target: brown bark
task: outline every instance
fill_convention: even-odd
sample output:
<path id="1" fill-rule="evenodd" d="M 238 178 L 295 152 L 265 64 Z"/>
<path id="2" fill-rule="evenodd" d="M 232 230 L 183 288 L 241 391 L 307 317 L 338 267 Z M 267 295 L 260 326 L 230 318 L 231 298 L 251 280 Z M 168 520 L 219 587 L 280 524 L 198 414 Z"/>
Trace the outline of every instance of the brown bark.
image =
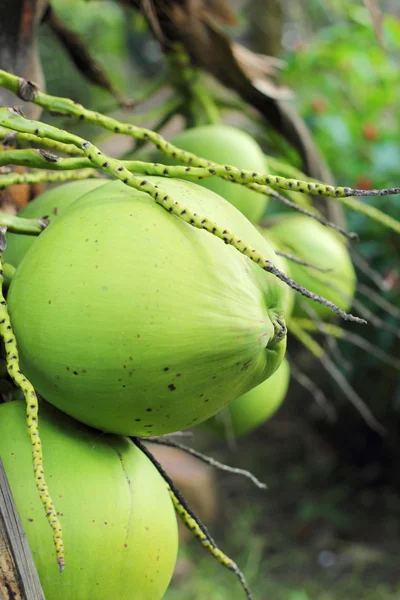
<path id="1" fill-rule="evenodd" d="M 44 83 L 37 47 L 38 28 L 48 5 L 48 0 L 3 0 L 0 4 L 0 68 L 34 81 L 42 88 Z M 0 88 L 0 106 L 15 105 L 22 107 L 26 115 L 32 118 L 39 118 L 41 109 L 32 104 L 26 104 L 6 90 Z"/>

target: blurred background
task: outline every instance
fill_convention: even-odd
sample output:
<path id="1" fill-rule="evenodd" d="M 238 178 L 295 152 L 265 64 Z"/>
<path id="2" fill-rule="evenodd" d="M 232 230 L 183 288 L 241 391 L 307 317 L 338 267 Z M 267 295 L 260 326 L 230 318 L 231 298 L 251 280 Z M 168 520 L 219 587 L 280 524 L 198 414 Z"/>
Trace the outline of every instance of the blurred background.
<path id="1" fill-rule="evenodd" d="M 241 566 L 258 600 L 400 600 L 400 390 L 399 371 L 391 364 L 377 359 L 375 353 L 339 340 L 334 358 L 338 369 L 384 427 L 387 435 L 380 436 L 368 427 L 335 382 L 305 348 L 289 338 L 289 351 L 299 370 L 323 392 L 336 417 L 330 420 L 311 385 L 307 390 L 292 377 L 287 395 L 279 411 L 258 430 L 239 440 L 217 436 L 205 428 L 197 428 L 184 442 L 225 462 L 251 471 L 269 486 L 266 491 L 258 490 L 246 479 L 215 471 L 178 451 L 153 448 L 195 510 L 204 519 L 222 548 Z M 368 10 L 361 0 L 237 0 L 231 3 L 238 22 L 223 27 L 231 37 L 253 51 L 273 57 L 270 85 L 286 93 L 309 129 L 338 184 L 366 189 L 399 185 L 400 143 L 400 5 L 398 0 L 381 1 L 384 49 L 377 39 Z M 45 23 L 40 29 L 39 46 L 47 92 L 72 98 L 92 108 L 117 114 L 121 118 L 158 127 L 166 136 L 184 126 L 182 115 L 175 115 L 176 98 L 161 85 L 169 73 L 163 53 L 142 15 L 123 2 L 71 0 L 51 0 L 58 18 L 83 39 L 122 96 L 135 100 L 143 99 L 135 109 L 122 109 L 110 93 L 88 82 L 72 62 L 51 27 Z M 372 286 L 378 296 L 400 309 L 400 239 L 364 216 L 346 210 L 347 228 L 360 234 L 357 250 L 358 301 L 373 315 L 362 331 L 363 338 L 392 357 L 400 357 L 399 311 L 383 306 L 368 289 Z M 183 531 L 180 558 L 167 600 L 237 600 L 243 594 L 233 574 L 226 572 Z M 235 112 L 236 95 L 225 95 L 226 119 L 251 131 L 266 152 L 300 169 L 300 156 L 257 116 Z M 89 130 L 94 141 L 120 156 L 134 151 L 131 141 Z M 370 200 L 380 209 L 400 218 L 399 200 L 397 196 Z M 346 330 L 360 334 L 359 326 L 348 325 Z M 212 11 L 218 3 L 209 1 Z"/>

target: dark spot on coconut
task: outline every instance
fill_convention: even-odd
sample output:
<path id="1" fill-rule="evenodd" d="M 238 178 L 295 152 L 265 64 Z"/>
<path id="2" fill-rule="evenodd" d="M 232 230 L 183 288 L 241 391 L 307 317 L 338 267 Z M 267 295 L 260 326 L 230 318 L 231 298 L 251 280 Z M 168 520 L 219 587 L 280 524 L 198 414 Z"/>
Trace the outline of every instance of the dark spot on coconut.
<path id="1" fill-rule="evenodd" d="M 152 409 L 150 408 L 146 408 L 146 412 L 152 412 Z"/>
<path id="2" fill-rule="evenodd" d="M 30 522 L 34 522 L 34 519 L 30 518 L 26 519 Z"/>
<path id="3" fill-rule="evenodd" d="M 48 302 L 49 305 L 52 303 L 50 299 Z"/>
<path id="4" fill-rule="evenodd" d="M 181 377 L 181 373 L 177 373 L 176 376 L 177 377 Z"/>
<path id="5" fill-rule="evenodd" d="M 170 384 L 169 386 L 168 384 L 168 388 L 172 391 L 175 391 L 176 389 L 175 385 L 174 384 Z"/>
<path id="6" fill-rule="evenodd" d="M 127 542 L 126 544 L 125 542 L 124 547 L 127 548 L 128 546 Z"/>
<path id="7" fill-rule="evenodd" d="M 127 368 L 126 364 L 124 364 L 123 367 L 125 370 Z"/>
<path id="8" fill-rule="evenodd" d="M 73 372 L 74 375 L 78 375 L 79 373 L 76 371 Z"/>
<path id="9" fill-rule="evenodd" d="M 208 403 L 209 401 L 209 399 L 205 399 L 204 402 L 204 403 Z"/>
<path id="10" fill-rule="evenodd" d="M 109 523 L 105 522 L 103 523 L 106 525 Z"/>
<path id="11" fill-rule="evenodd" d="M 84 374 L 88 373 L 87 372 L 86 369 L 83 369 L 82 372 Z"/>
<path id="12" fill-rule="evenodd" d="M 169 367 L 166 367 L 162 370 L 166 371 L 169 371 Z"/>
<path id="13" fill-rule="evenodd" d="M 137 338 L 140 338 L 141 337 L 140 334 L 137 334 Z"/>
<path id="14" fill-rule="evenodd" d="M 133 360 L 132 356 L 129 356 L 129 360 L 132 361 L 133 361 Z"/>
<path id="15" fill-rule="evenodd" d="M 70 368 L 68 367 L 65 368 L 67 369 L 65 370 L 70 371 Z"/>
<path id="16" fill-rule="evenodd" d="M 135 420 L 136 422 L 140 422 L 142 420 L 140 418 L 136 418 Z"/>

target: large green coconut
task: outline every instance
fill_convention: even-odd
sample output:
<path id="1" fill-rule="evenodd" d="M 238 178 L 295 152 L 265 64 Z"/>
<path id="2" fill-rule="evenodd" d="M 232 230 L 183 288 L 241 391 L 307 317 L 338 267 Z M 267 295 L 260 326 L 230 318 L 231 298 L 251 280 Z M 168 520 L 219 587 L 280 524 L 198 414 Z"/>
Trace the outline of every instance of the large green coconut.
<path id="1" fill-rule="evenodd" d="M 266 159 L 260 147 L 247 133 L 234 127 L 222 124 L 213 124 L 188 129 L 181 132 L 172 139 L 172 143 L 182 149 L 195 154 L 200 157 L 217 163 L 230 165 L 262 174 L 266 174 Z M 217 193 L 232 204 L 246 216 L 252 223 L 258 223 L 264 214 L 268 199 L 266 196 L 234 183 L 222 179 L 217 176 L 197 182 L 202 186 Z M 178 164 L 179 161 L 173 161 L 161 153 L 157 153 L 155 160 L 161 163 L 172 164 Z"/>
<path id="2" fill-rule="evenodd" d="M 280 366 L 271 377 L 245 394 L 236 399 L 226 408 L 206 423 L 209 427 L 220 434 L 229 435 L 236 437 L 240 437 L 249 433 L 259 427 L 275 414 L 285 398 L 289 383 L 290 377 L 290 368 L 289 363 L 285 358 Z"/>
<path id="3" fill-rule="evenodd" d="M 45 595 L 46 600 L 161 600 L 172 576 L 177 554 L 177 529 L 174 509 L 164 481 L 147 457 L 127 438 L 98 432 L 79 423 L 45 403 L 40 404 L 40 432 L 43 445 L 46 476 L 63 530 L 66 568 L 63 574 L 59 573 L 51 531 L 33 478 L 31 448 L 26 426 L 25 404 L 22 400 L 0 405 L 0 453 L 22 523 L 25 530 Z"/>
<path id="4" fill-rule="evenodd" d="M 356 287 L 356 275 L 346 245 L 339 234 L 308 217 L 302 215 L 279 216 L 271 220 L 271 225 L 265 232 L 266 237 L 276 250 L 284 251 L 321 268 L 330 270 L 325 272 L 290 261 L 290 274 L 293 279 L 311 291 L 329 300 L 345 311 L 350 308 Z M 332 309 L 296 294 L 293 314 L 299 316 L 307 316 L 306 312 L 302 307 L 302 301 L 315 311 L 320 318 L 327 318 L 333 316 Z"/>
<path id="5" fill-rule="evenodd" d="M 89 180 L 74 181 L 59 185 L 48 190 L 41 194 L 20 211 L 18 216 L 29 218 L 38 218 L 47 216 L 51 224 L 72 203 L 88 192 L 107 182 L 105 179 L 87 179 Z M 37 236 L 9 233 L 7 233 L 7 247 L 4 253 L 4 261 L 17 267 L 22 259 L 33 243 L 37 240 Z"/>
<path id="6" fill-rule="evenodd" d="M 15 273 L 8 296 L 9 308 L 19 347 L 22 369 L 42 396 L 62 410 L 89 425 L 111 432 L 142 436 L 166 433 L 191 426 L 210 417 L 234 399 L 269 377 L 279 366 L 285 351 L 284 319 L 287 306 L 287 288 L 281 281 L 266 272 L 234 248 L 204 230 L 194 228 L 160 207 L 147 194 L 133 190 L 119 182 L 111 182 L 86 195 L 73 205 L 49 228 L 43 232 Z M 147 178 L 199 215 L 205 215 L 234 232 L 281 267 L 280 262 L 265 239 L 239 211 L 214 193 L 189 182 L 159 178 Z"/>

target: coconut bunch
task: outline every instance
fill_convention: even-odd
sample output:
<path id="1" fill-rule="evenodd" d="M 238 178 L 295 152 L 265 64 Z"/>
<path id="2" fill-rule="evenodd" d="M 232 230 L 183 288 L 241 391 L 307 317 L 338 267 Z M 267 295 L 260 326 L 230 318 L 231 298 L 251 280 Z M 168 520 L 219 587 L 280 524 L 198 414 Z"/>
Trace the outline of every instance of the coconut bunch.
<path id="1" fill-rule="evenodd" d="M 94 592 L 99 600 L 115 597 L 160 600 L 172 576 L 177 546 L 174 510 L 201 543 L 219 562 L 237 575 L 249 599 L 251 595 L 244 577 L 234 562 L 222 552 L 143 442 L 203 423 L 226 408 L 237 414 L 238 435 L 257 425 L 240 412 L 258 390 L 263 390 L 263 420 L 272 414 L 285 395 L 290 372 L 285 357 L 288 327 L 303 306 L 297 303 L 300 296 L 326 314 L 363 323 L 346 311 L 350 304 L 341 297 L 351 295 L 354 276 L 345 254 L 348 235 L 307 205 L 309 195 L 333 197 L 360 211 L 370 210 L 350 197 L 366 192 L 300 179 L 286 178 L 270 168 L 261 148 L 248 134 L 223 124 L 188 129 L 168 142 L 157 133 L 91 111 L 69 100 L 44 94 L 31 83 L 0 70 L 0 84 L 24 100 L 42 107 L 153 145 L 155 153 L 151 159 L 120 160 L 106 155 L 90 141 L 45 123 L 30 120 L 14 109 L 0 108 L 0 126 L 34 147 L 1 151 L 0 165 L 24 165 L 30 172 L 0 174 L 0 189 L 14 184 L 38 182 L 62 182 L 37 198 L 16 216 L 0 215 L 3 276 L 7 290 L 2 297 L 0 327 L 8 373 L 26 399 L 0 405 L 0 452 L 27 534 L 47 599 L 85 600 Z M 330 249 L 337 243 L 352 283 L 338 276 L 339 294 L 330 296 L 312 280 L 302 280 L 292 263 L 304 267 L 308 256 L 294 248 L 289 217 L 264 229 L 259 225 L 274 199 L 297 210 L 304 221 L 321 227 Z M 399 231 L 399 223 L 379 211 L 368 214 L 387 227 Z M 59 570 L 66 570 L 61 577 L 52 558 L 53 546 L 46 519 L 52 527 Z M 321 269 L 338 268 L 342 264 L 337 256 L 331 265 L 321 254 Z M 30 475 L 29 451 L 32 455 L 34 474 Z M 396 193 L 400 190 L 382 190 L 371 194 Z"/>

